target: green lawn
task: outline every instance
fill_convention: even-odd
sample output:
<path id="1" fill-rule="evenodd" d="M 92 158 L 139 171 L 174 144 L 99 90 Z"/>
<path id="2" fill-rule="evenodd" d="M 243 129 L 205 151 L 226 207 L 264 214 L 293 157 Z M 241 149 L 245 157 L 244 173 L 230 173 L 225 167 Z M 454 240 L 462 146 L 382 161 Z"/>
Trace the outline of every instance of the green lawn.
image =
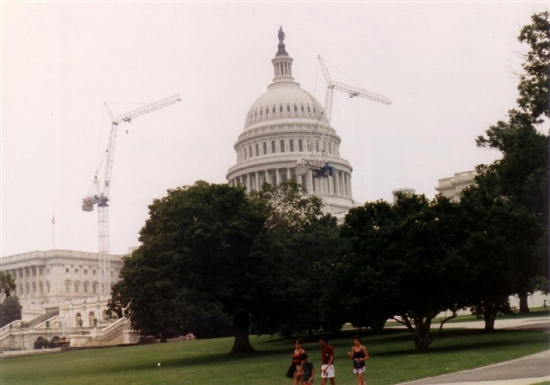
<path id="1" fill-rule="evenodd" d="M 265 337 L 251 337 L 251 341 L 258 353 L 244 356 L 231 356 L 227 354 L 232 344 L 231 338 L 101 349 L 5 359 L 0 362 L 0 383 L 8 385 L 40 385 L 63 384 L 96 385 L 100 383 L 113 383 L 126 385 L 173 384 L 212 385 L 216 384 L 255 385 L 279 385 L 291 382 L 283 376 L 289 364 L 293 345 L 292 340 Z M 548 349 L 549 334 L 537 331 L 521 331 L 501 330 L 489 335 L 479 330 L 444 330 L 443 336 L 433 342 L 430 351 L 424 354 L 416 354 L 411 339 L 405 331 L 393 329 L 380 336 L 365 333 L 363 341 L 372 357 L 367 365 L 369 385 L 388 385 L 411 380 L 485 365 L 515 358 Z M 330 341 L 335 346 L 337 379 L 340 384 L 354 384 L 350 361 L 345 357 L 351 346 L 351 333 Z M 319 347 L 317 341 L 305 342 L 305 348 L 315 366 L 319 367 Z M 318 376 L 315 383 L 319 383 Z"/>

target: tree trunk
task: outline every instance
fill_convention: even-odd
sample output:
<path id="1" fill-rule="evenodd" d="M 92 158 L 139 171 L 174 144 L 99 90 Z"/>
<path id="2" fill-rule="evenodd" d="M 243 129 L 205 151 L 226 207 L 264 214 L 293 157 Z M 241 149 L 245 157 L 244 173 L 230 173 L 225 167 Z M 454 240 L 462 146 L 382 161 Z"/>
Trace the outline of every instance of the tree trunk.
<path id="1" fill-rule="evenodd" d="M 256 351 L 253 348 L 250 343 L 249 336 L 249 318 L 248 313 L 238 313 L 234 315 L 234 330 L 235 334 L 234 343 L 230 354 L 236 354 L 251 353 Z"/>
<path id="2" fill-rule="evenodd" d="M 526 313 L 530 313 L 530 309 L 529 308 L 527 298 L 528 300 L 528 294 L 526 293 L 520 293 L 518 294 L 519 298 L 519 304 L 520 308 L 519 309 L 519 313 L 523 313 L 522 314 Z"/>
<path id="3" fill-rule="evenodd" d="M 484 331 L 486 332 L 490 332 L 494 331 L 494 326 L 496 318 L 499 312 L 500 306 L 500 305 L 496 303 L 485 303 L 483 306 L 483 315 L 485 324 Z"/>
<path id="4" fill-rule="evenodd" d="M 485 313 L 484 316 L 484 320 L 485 324 L 484 331 L 489 332 L 495 331 L 494 330 L 494 326 L 496 318 L 496 315 L 492 314 Z"/>

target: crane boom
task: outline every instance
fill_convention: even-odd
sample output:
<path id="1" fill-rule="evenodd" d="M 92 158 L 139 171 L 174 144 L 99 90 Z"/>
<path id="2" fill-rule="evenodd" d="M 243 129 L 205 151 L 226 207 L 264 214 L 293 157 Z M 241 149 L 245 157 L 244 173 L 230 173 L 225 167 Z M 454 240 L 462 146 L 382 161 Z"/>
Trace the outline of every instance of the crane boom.
<path id="1" fill-rule="evenodd" d="M 103 188 L 100 187 L 100 182 L 96 173 L 93 184 L 93 192 L 83 199 L 82 207 L 83 211 L 93 211 L 93 207 L 96 203 L 98 207 L 98 227 L 99 249 L 99 292 L 106 295 L 110 289 L 109 230 L 109 222 L 108 207 L 109 195 L 111 184 L 111 178 L 113 166 L 115 145 L 118 125 L 125 122 L 129 123 L 135 118 L 152 112 L 180 101 L 182 97 L 178 94 L 159 101 L 131 111 L 114 118 L 112 113 L 106 104 L 106 107 L 111 118 L 112 122 L 108 146 L 105 153 L 106 157 Z"/>
<path id="2" fill-rule="evenodd" d="M 356 97 L 360 97 L 381 103 L 388 105 L 391 104 L 390 99 L 385 96 L 368 91 L 362 88 L 348 85 L 340 82 L 336 82 L 331 79 L 329 72 L 320 55 L 318 56 L 319 62 L 324 76 L 327 83 L 327 90 L 325 98 L 325 115 L 328 122 L 330 125 L 332 107 L 333 91 L 336 90 L 348 93 L 350 98 Z"/>

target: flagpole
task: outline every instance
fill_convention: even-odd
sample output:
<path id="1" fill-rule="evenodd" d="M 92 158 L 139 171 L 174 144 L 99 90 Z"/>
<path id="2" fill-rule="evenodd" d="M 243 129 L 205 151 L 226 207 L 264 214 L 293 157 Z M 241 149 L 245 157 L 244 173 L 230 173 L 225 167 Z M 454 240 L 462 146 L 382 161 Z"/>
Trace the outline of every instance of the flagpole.
<path id="1" fill-rule="evenodd" d="M 55 250 L 55 216 L 56 215 L 52 214 L 52 236 L 53 250 Z"/>

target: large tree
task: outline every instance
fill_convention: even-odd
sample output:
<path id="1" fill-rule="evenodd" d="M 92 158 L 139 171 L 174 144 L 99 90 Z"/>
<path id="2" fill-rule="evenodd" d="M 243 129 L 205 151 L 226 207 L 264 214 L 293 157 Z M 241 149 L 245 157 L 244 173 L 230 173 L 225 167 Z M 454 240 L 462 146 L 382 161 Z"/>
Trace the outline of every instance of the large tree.
<path id="1" fill-rule="evenodd" d="M 519 95 L 516 108 L 511 108 L 507 122 L 501 121 L 490 127 L 483 136 L 478 136 L 477 146 L 498 149 L 502 154 L 502 158 L 489 165 L 477 166 L 478 176 L 475 181 L 484 192 L 495 200 L 502 200 L 517 207 L 523 207 L 538 218 L 541 227 L 548 229 L 549 213 L 548 176 L 549 144 L 548 135 L 539 132 L 538 128 L 545 118 L 550 117 L 549 108 L 550 31 L 549 12 L 543 12 L 532 16 L 532 23 L 522 29 L 518 38 L 520 42 L 528 44 L 529 50 L 525 57 L 518 87 Z M 533 289 L 533 277 L 541 274 L 548 275 L 548 262 L 547 257 L 548 243 L 546 237 L 541 237 L 538 247 L 527 251 L 515 261 L 517 277 L 517 292 L 520 297 L 520 312 L 528 312 L 527 296 Z"/>
<path id="2" fill-rule="evenodd" d="M 250 316 L 253 312 L 265 306 L 266 287 L 270 285 L 269 277 L 276 273 L 272 261 L 257 260 L 258 254 L 253 253 L 255 243 L 261 233 L 265 231 L 264 223 L 267 217 L 267 211 L 261 201 L 248 199 L 243 188 L 212 184 L 200 181 L 191 186 L 169 190 L 167 196 L 156 200 L 149 206 L 150 216 L 140 233 L 141 245 L 125 263 L 125 268 L 121 270 L 122 280 L 112 298 L 126 309 L 134 326 L 139 329 L 144 325 L 151 329 L 157 323 L 159 328 L 178 327 L 185 316 L 183 307 L 178 305 L 179 300 L 187 301 L 199 298 L 202 303 L 219 303 L 232 318 L 235 337 L 232 354 L 253 351 L 249 341 Z"/>
<path id="3" fill-rule="evenodd" d="M 511 311 L 508 299 L 510 295 L 516 293 L 523 282 L 523 276 L 517 271 L 536 270 L 538 265 L 528 266 L 535 261 L 523 258 L 532 253 L 543 233 L 535 215 L 527 210 L 522 206 L 515 205 L 505 200 L 496 200 L 477 186 L 472 186 L 465 190 L 460 205 L 464 214 L 463 225 L 467 232 L 467 236 L 461 247 L 462 253 L 468 260 L 468 280 L 473 283 L 467 286 L 466 291 L 470 304 L 474 313 L 484 318 L 486 331 L 493 331 L 497 314 Z"/>
<path id="4" fill-rule="evenodd" d="M 22 317 L 22 307 L 19 302 L 17 297 L 11 296 L 6 297 L 0 306 L 0 328 L 16 320 L 20 320 Z"/>
<path id="5" fill-rule="evenodd" d="M 459 246 L 465 237 L 461 225 L 460 212 L 457 205 L 440 196 L 431 201 L 420 195 L 400 195 L 395 203 L 390 205 L 383 202 L 371 203 L 352 209 L 346 217 L 341 234 L 352 243 L 353 252 L 347 261 L 354 266 L 352 293 L 355 298 L 353 305 L 357 306 L 357 311 L 373 312 L 378 319 L 391 315 L 408 329 L 419 352 L 426 351 L 445 323 L 456 316 L 456 311 L 465 304 L 464 288 L 466 284 L 468 265 L 459 252 Z M 442 321 L 438 332 L 431 333 L 432 321 L 440 312 L 451 309 L 451 314 Z M 376 295 L 383 295 L 384 302 Z M 367 310 L 361 304 L 368 306 Z"/>
<path id="6" fill-rule="evenodd" d="M 277 288 L 271 295 L 272 300 L 262 317 L 255 317 L 255 326 L 259 332 L 270 333 L 277 332 L 287 337 L 296 332 L 307 330 L 310 334 L 321 326 L 331 330 L 339 329 L 343 323 L 333 322 L 333 314 L 337 313 L 337 308 L 327 306 L 333 287 L 333 261 L 340 251 L 341 243 L 338 235 L 339 231 L 335 217 L 322 213 L 322 201 L 316 197 L 305 198 L 306 191 L 294 181 L 290 180 L 274 188 L 266 183 L 258 194 L 259 198 L 265 201 L 269 208 L 270 214 L 266 222 L 266 231 L 261 242 L 258 243 L 256 252 L 267 254 L 260 259 L 278 259 L 281 273 L 274 284 Z M 291 318 L 287 314 L 301 314 Z"/>

